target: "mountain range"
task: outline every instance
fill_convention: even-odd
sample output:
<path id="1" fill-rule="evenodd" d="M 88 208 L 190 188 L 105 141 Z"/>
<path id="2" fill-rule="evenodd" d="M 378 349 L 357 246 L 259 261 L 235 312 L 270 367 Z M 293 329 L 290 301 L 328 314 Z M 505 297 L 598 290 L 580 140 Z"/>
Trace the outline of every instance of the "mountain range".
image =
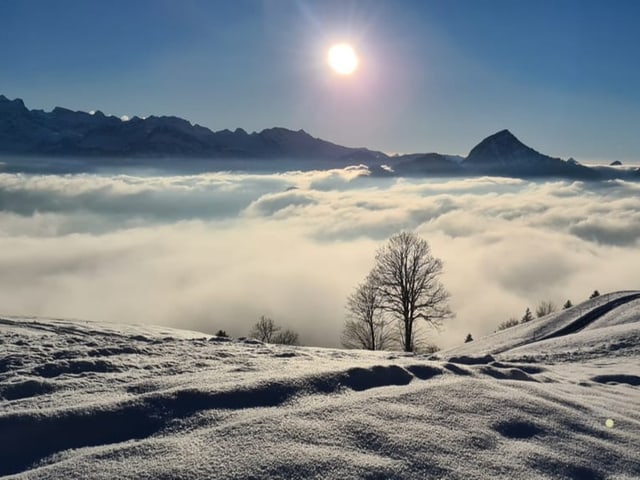
<path id="1" fill-rule="evenodd" d="M 151 166 L 174 169 L 188 166 L 197 170 L 211 170 L 213 160 L 234 161 L 229 165 L 247 168 L 247 161 L 257 162 L 262 167 L 277 167 L 267 159 L 279 160 L 278 167 L 286 164 L 291 168 L 332 168 L 357 163 L 366 165 L 377 175 L 448 176 L 492 175 L 522 177 L 557 177 L 586 179 L 621 178 L 640 178 L 640 170 L 604 167 L 587 167 L 571 159 L 565 160 L 544 155 L 523 144 L 508 130 L 503 130 L 484 139 L 464 157 L 431 153 L 389 156 L 379 151 L 341 146 L 312 136 L 303 130 L 296 131 L 278 127 L 250 133 L 242 129 L 214 131 L 174 116 L 154 116 L 123 119 L 96 111 L 91 113 L 56 107 L 50 112 L 28 109 L 20 98 L 11 100 L 0 94 L 0 155 L 6 156 L 0 166 L 5 171 L 81 171 L 110 166 Z"/>

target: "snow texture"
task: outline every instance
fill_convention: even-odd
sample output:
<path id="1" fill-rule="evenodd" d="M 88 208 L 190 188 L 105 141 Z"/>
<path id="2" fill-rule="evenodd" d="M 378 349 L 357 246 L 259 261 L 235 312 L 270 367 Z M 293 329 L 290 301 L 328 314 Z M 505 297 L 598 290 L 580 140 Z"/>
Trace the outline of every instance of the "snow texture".
<path id="1" fill-rule="evenodd" d="M 165 328 L 52 319 L 0 317 L 0 477 L 37 479 L 56 478 L 231 478 L 316 478 L 593 479 L 627 479 L 640 478 L 640 292 L 617 292 L 463 345 L 431 357 L 393 352 L 372 352 L 269 345 L 249 339 L 230 339 Z"/>

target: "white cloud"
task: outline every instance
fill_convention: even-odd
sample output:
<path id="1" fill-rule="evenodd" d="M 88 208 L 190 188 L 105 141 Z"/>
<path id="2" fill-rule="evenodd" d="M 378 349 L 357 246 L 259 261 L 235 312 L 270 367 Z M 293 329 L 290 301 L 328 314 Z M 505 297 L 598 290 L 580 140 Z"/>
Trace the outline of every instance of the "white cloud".
<path id="1" fill-rule="evenodd" d="M 370 178 L 362 168 L 340 170 L 263 175 L 221 173 L 195 176 L 155 177 L 77 175 L 69 176 L 0 175 L 0 301 L 5 313 L 66 316 L 104 320 L 162 324 L 211 331 L 221 328 L 243 336 L 261 313 L 299 330 L 305 342 L 336 346 L 344 318 L 344 298 L 371 268 L 375 251 L 387 237 L 401 229 L 415 229 L 431 243 L 434 253 L 445 261 L 445 283 L 452 293 L 452 304 L 458 315 L 435 341 L 443 346 L 461 342 L 469 331 L 477 338 L 511 315 L 519 316 L 541 299 L 581 301 L 595 288 L 602 291 L 634 288 L 638 284 L 640 203 L 638 183 L 617 182 L 595 185 L 573 182 L 537 183 L 495 178 L 461 179 L 445 182 Z"/>

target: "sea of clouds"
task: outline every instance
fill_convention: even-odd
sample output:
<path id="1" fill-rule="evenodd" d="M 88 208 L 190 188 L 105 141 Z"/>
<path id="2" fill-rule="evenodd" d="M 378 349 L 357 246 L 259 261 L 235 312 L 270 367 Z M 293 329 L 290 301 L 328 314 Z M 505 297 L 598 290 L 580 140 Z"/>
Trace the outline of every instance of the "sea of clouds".
<path id="1" fill-rule="evenodd" d="M 345 315 L 345 298 L 372 268 L 375 252 L 390 235 L 407 228 L 422 235 L 445 264 L 444 283 L 451 293 L 451 305 L 457 316 L 432 338 L 441 348 L 459 344 L 469 332 L 475 337 L 494 331 L 500 322 L 512 316 L 521 317 L 527 305 L 533 309 L 540 300 L 551 300 L 560 305 L 570 298 L 576 304 L 595 290 L 608 291 L 640 287 L 640 184 L 618 181 L 591 184 L 580 182 L 536 182 L 494 177 L 446 180 L 371 178 L 364 166 L 336 170 L 269 174 L 217 173 L 189 176 L 0 174 L 0 314 L 82 318 L 103 321 L 157 324 L 211 332 L 223 329 L 235 336 L 246 335 L 259 316 L 267 314 L 283 325 L 298 330 L 305 345 L 338 346 Z"/>

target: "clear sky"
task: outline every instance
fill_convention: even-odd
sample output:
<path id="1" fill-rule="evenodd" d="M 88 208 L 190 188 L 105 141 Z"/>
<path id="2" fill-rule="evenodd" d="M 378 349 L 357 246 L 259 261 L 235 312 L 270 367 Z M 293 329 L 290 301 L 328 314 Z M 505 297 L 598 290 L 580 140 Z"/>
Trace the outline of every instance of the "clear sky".
<path id="1" fill-rule="evenodd" d="M 640 160 L 640 1 L 538 0 L 378 0 L 364 1 L 256 0 L 210 1 L 188 0 L 1 0 L 0 5 L 0 94 L 23 98 L 29 108 L 50 109 L 57 105 L 79 110 L 99 109 L 111 115 L 177 115 L 215 130 L 240 127 L 250 131 L 276 126 L 307 130 L 310 134 L 350 146 L 365 146 L 390 152 L 433 151 L 464 154 L 483 137 L 507 127 L 522 140 L 545 153 L 587 161 L 591 159 Z M 360 67 L 352 76 L 338 76 L 326 66 L 327 48 L 339 41 L 351 42 L 360 57 Z"/>

